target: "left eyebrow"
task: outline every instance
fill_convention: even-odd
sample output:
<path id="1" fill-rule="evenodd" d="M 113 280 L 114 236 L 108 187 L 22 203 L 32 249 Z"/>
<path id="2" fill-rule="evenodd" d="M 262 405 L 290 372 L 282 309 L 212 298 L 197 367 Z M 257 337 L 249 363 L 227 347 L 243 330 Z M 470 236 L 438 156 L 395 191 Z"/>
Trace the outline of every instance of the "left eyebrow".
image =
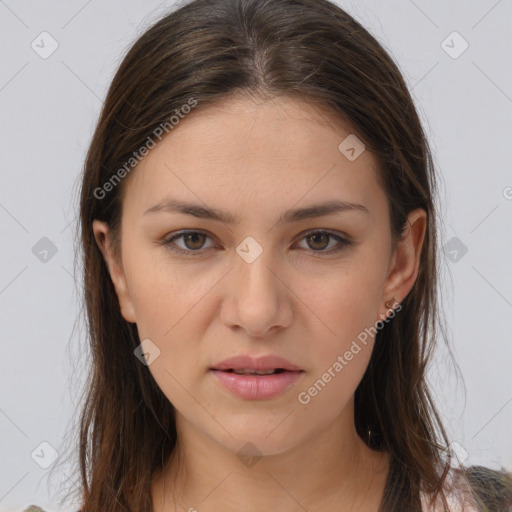
<path id="1" fill-rule="evenodd" d="M 190 203 L 171 198 L 163 201 L 147 209 L 144 214 L 159 212 L 180 213 L 196 217 L 214 220 L 229 224 L 239 223 L 240 219 L 228 212 L 194 203 Z M 277 224 L 297 222 L 306 219 L 326 216 L 332 214 L 353 211 L 369 214 L 370 212 L 364 205 L 342 201 L 328 201 L 330 202 L 312 205 L 302 208 L 288 210 L 279 217 Z"/>

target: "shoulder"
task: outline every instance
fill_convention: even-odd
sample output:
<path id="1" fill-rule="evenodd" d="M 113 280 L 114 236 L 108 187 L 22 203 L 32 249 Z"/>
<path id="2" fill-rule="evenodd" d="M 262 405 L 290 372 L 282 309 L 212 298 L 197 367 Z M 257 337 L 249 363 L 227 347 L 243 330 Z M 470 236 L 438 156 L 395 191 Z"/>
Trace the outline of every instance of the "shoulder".
<path id="1" fill-rule="evenodd" d="M 464 486 L 460 485 L 444 492 L 449 509 L 450 512 L 481 512 L 468 486 Z M 421 492 L 421 508 L 422 512 L 444 512 L 441 498 L 439 496 L 437 501 L 434 504 L 428 494 Z"/>
<path id="2" fill-rule="evenodd" d="M 30 505 L 21 512 L 46 512 L 44 509 L 36 505 Z M 80 512 L 82 511 L 77 511 Z"/>
<path id="3" fill-rule="evenodd" d="M 483 510 L 495 510 L 501 512 L 508 512 L 512 511 L 512 474 L 508 472 L 504 469 L 496 470 L 483 466 L 471 466 L 465 470 L 465 476 L 470 486 L 477 498 L 484 506 Z"/>
<path id="4" fill-rule="evenodd" d="M 452 470 L 445 485 L 445 494 L 449 507 L 450 512 L 512 512 L 512 475 L 503 470 L 495 470 L 482 466 L 471 466 L 467 468 Z M 441 500 L 434 504 L 428 499 L 428 495 L 421 493 L 422 512 L 433 512 L 442 511 Z"/>

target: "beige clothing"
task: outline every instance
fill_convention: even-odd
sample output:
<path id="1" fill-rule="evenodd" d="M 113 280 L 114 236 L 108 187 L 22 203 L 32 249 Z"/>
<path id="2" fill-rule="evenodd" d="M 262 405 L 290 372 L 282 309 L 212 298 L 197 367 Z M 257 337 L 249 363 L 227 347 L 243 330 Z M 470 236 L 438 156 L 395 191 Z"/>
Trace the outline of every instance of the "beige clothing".
<path id="1" fill-rule="evenodd" d="M 472 492 L 468 482 L 466 479 L 460 478 L 457 485 L 453 485 L 454 480 L 452 472 L 452 476 L 447 478 L 447 483 L 446 488 L 452 490 L 447 492 L 446 497 L 450 510 L 450 512 L 479 512 L 480 510 L 474 500 Z M 427 495 L 425 493 L 421 493 L 422 512 L 439 512 L 443 510 L 440 498 L 436 504 L 430 505 Z"/>

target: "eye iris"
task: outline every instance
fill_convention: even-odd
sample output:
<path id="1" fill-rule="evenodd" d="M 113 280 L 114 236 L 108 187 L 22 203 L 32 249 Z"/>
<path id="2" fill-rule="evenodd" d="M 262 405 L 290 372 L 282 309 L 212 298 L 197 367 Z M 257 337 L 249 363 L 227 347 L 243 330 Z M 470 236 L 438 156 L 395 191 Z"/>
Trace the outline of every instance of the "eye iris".
<path id="1" fill-rule="evenodd" d="M 191 247 L 188 243 L 191 239 L 193 244 L 198 242 L 197 241 L 197 237 L 203 237 L 207 236 L 202 233 L 189 233 L 191 234 L 187 234 L 183 235 L 184 241 L 187 248 L 192 249 L 200 249 L 204 244 L 204 240 L 200 243 L 198 247 L 197 246 L 193 246 Z"/>
<path id="2" fill-rule="evenodd" d="M 329 235 L 325 233 L 313 233 L 307 237 L 308 241 L 308 243 L 311 248 L 311 245 L 309 242 L 314 239 L 313 245 L 319 240 L 315 240 L 319 237 L 324 239 L 326 243 L 322 245 L 321 243 L 322 247 L 312 247 L 314 249 L 323 249 L 328 245 Z"/>
<path id="3" fill-rule="evenodd" d="M 305 237 L 308 242 L 308 244 L 312 249 L 320 251 L 326 248 L 332 235 L 321 231 L 320 231 L 309 234 Z M 196 251 L 202 248 L 204 244 L 206 235 L 200 232 L 183 233 L 180 238 L 182 238 L 186 247 L 191 251 Z"/>

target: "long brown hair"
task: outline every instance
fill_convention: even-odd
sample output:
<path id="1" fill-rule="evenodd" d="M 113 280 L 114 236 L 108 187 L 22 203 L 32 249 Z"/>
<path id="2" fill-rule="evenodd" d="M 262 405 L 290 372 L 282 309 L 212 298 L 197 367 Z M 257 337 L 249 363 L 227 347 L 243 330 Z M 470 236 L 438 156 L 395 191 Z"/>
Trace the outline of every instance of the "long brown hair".
<path id="1" fill-rule="evenodd" d="M 373 449 L 389 452 L 398 470 L 384 507 L 387 511 L 420 510 L 420 490 L 442 499 L 450 466 L 444 454 L 449 441 L 429 391 L 426 373 L 439 333 L 447 341 L 439 303 L 439 263 L 437 232 L 437 185 L 432 155 L 413 101 L 397 65 L 375 38 L 347 13 L 327 0 L 194 0 L 180 6 L 150 27 L 129 49 L 111 83 L 85 162 L 80 191 L 80 233 L 83 262 L 83 298 L 86 310 L 89 345 L 90 369 L 80 416 L 79 463 L 82 512 L 152 511 L 150 489 L 152 477 L 172 455 L 177 440 L 173 407 L 157 385 L 147 367 L 132 354 L 140 342 L 135 324 L 124 321 L 110 276 L 92 230 L 93 219 L 107 221 L 113 234 L 115 254 L 120 255 L 120 222 L 124 180 L 136 163 L 130 160 L 164 125 L 166 133 L 179 128 L 168 121 L 193 103 L 195 111 L 236 94 L 249 94 L 260 97 L 291 96 L 305 100 L 329 112 L 333 120 L 345 120 L 380 163 L 379 176 L 389 202 L 392 237 L 395 247 L 407 223 L 407 213 L 419 207 L 427 212 L 427 228 L 416 282 L 401 304 L 401 311 L 378 332 L 369 366 L 355 393 L 355 425 L 360 436 Z"/>

